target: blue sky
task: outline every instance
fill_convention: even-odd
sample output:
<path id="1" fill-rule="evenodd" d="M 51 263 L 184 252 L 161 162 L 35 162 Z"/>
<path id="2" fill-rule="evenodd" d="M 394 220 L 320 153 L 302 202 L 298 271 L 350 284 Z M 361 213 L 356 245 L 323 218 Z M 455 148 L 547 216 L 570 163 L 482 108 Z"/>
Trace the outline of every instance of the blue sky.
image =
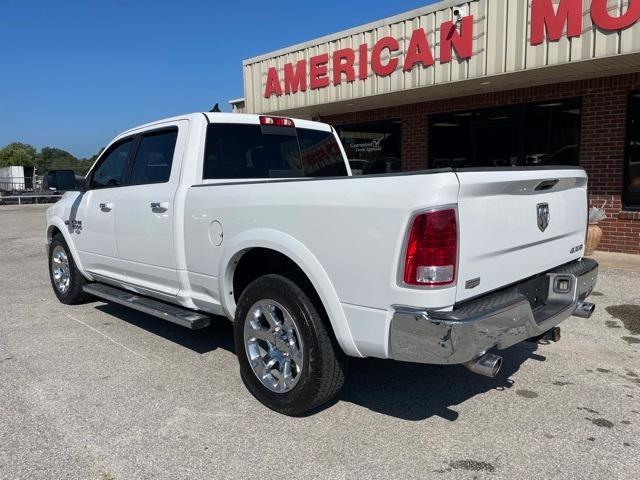
<path id="1" fill-rule="evenodd" d="M 145 122 L 180 113 L 207 110 L 218 101 L 227 110 L 227 100 L 243 96 L 241 60 L 250 57 L 426 5 L 434 0 L 369 1 L 365 0 L 325 0 L 318 2 L 282 0 L 275 1 L 161 0 L 152 1 L 88 0 L 3 0 L 0 12 L 0 46 L 2 66 L 0 73 L 0 146 L 17 140 L 38 147 L 53 146 L 65 149 L 80 157 L 93 154 L 119 132 Z"/>

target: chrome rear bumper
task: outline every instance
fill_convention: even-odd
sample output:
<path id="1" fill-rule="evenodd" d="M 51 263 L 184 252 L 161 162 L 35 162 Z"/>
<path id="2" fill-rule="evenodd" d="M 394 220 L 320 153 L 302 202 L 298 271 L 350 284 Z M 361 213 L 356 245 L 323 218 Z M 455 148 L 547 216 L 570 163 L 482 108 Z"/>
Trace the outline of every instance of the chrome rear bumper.
<path id="1" fill-rule="evenodd" d="M 390 357 L 398 360 L 420 363 L 443 364 L 460 364 L 476 359 L 492 348 L 504 349 L 529 338 L 539 336 L 554 327 L 573 314 L 595 287 L 598 273 L 597 261 L 585 258 L 568 264 L 548 272 L 541 278 L 531 279 L 471 301 L 458 305 L 451 311 L 439 311 L 397 306 L 391 322 L 389 341 Z M 529 290 L 534 286 L 546 285 L 546 292 L 541 292 L 545 299 L 532 309 Z"/>

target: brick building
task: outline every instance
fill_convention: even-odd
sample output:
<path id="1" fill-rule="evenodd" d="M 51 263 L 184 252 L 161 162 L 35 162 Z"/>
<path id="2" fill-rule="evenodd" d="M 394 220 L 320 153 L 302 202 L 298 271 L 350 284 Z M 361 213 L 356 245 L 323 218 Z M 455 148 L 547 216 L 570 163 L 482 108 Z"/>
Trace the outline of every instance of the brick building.
<path id="1" fill-rule="evenodd" d="M 640 0 L 478 0 L 465 2 L 446 1 L 244 61 L 244 111 L 321 119 L 335 126 L 343 142 L 355 175 L 441 167 L 498 167 L 554 165 L 581 165 L 589 175 L 590 203 L 607 209 L 601 250 L 640 254 L 640 21 Z"/>

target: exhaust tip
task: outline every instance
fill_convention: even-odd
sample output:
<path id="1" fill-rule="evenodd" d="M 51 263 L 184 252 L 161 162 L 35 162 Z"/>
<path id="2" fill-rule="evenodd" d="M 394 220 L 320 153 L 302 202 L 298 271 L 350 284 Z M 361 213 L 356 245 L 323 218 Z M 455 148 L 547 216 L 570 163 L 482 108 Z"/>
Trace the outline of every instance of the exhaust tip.
<path id="1" fill-rule="evenodd" d="M 476 359 L 468 362 L 464 364 L 466 368 L 475 373 L 492 378 L 496 377 L 502 366 L 503 359 L 499 356 L 488 353 Z"/>
<path id="2" fill-rule="evenodd" d="M 596 306 L 594 303 L 588 302 L 580 302 L 574 311 L 573 315 L 582 318 L 590 318 L 593 314 L 595 310 Z"/>

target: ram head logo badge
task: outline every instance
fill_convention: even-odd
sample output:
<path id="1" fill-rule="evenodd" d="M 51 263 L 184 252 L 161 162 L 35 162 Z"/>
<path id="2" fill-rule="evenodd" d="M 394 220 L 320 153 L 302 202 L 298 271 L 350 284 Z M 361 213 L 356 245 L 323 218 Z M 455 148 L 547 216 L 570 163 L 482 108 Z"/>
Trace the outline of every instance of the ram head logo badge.
<path id="1" fill-rule="evenodd" d="M 537 221 L 538 227 L 543 233 L 547 228 L 550 221 L 550 214 L 549 207 L 548 203 L 538 203 L 537 206 Z"/>

